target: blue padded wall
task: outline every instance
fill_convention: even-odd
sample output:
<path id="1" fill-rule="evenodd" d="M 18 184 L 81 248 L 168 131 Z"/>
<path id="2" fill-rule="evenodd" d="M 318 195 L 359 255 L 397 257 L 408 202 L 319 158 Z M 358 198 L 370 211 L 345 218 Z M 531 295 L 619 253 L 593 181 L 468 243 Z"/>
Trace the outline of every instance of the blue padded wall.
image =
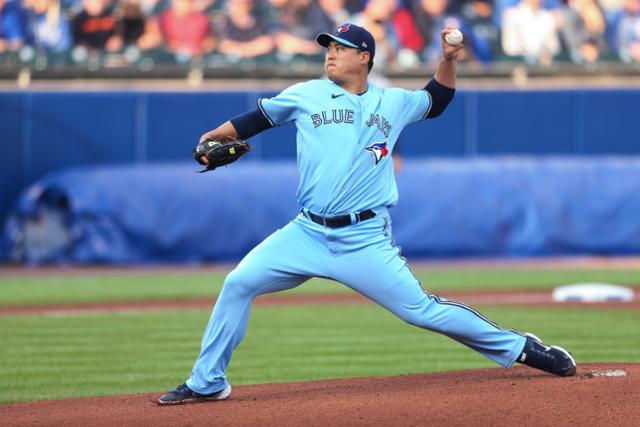
<path id="1" fill-rule="evenodd" d="M 465 110 L 472 94 L 460 92 L 453 100 L 445 111 L 436 119 L 427 120 L 409 125 L 402 133 L 399 148 L 401 155 L 409 157 L 439 156 L 454 157 L 465 156 L 467 140 L 469 136 L 469 130 L 465 122 Z"/>
<path id="2" fill-rule="evenodd" d="M 294 162 L 241 163 L 206 174 L 193 174 L 190 162 L 168 165 L 122 166 L 72 169 L 49 175 L 23 194 L 3 233 L 0 257 L 28 262 L 125 263 L 192 262 L 240 259 L 259 242 L 292 219 L 300 210 L 295 198 L 298 176 Z M 537 159 L 486 159 L 408 160 L 398 179 L 400 202 L 390 210 L 395 236 L 405 255 L 415 257 L 498 256 L 550 256 L 583 254 L 624 255 L 640 253 L 640 159 L 551 158 Z M 29 220 L 51 206 L 62 211 L 69 233 L 57 233 L 59 246 L 52 239 L 34 244 L 18 236 L 29 235 Z M 69 203 L 56 204 L 62 198 Z"/>
<path id="3" fill-rule="evenodd" d="M 155 93 L 139 94 L 140 100 L 140 115 L 145 114 L 144 123 L 141 123 L 144 140 L 139 141 L 144 144 L 145 160 L 150 161 L 172 161 L 188 159 L 193 147 L 203 133 L 215 127 L 230 118 L 248 109 L 247 94 L 234 92 L 224 93 L 204 92 L 206 93 Z"/>
<path id="4" fill-rule="evenodd" d="M 638 129 L 640 125 L 640 91 L 636 90 L 623 91 L 617 90 L 608 90 L 604 91 L 587 91 L 577 94 L 579 108 L 582 115 L 582 134 L 583 140 L 579 151 L 587 154 L 609 154 L 638 155 L 640 151 L 640 133 Z"/>
<path id="5" fill-rule="evenodd" d="M 574 152 L 573 141 L 573 133 L 574 95 L 570 92 L 482 92 L 478 94 L 477 122 L 478 154 L 488 155 L 501 154 L 511 155 L 522 154 L 570 154 Z"/>
<path id="6" fill-rule="evenodd" d="M 19 192 L 27 184 L 26 175 L 25 148 L 22 142 L 24 138 L 24 108 L 25 98 L 16 92 L 0 95 L 0 144 L 3 154 L 0 158 L 0 224 L 4 220 L 4 216 L 14 202 Z"/>
<path id="7" fill-rule="evenodd" d="M 31 98 L 28 116 L 30 129 L 29 136 L 29 179 L 36 179 L 50 171 L 72 166 L 96 164 L 131 162 L 134 158 L 135 152 L 134 138 L 137 125 L 134 106 L 135 95 L 128 93 L 36 93 L 24 95 Z"/>

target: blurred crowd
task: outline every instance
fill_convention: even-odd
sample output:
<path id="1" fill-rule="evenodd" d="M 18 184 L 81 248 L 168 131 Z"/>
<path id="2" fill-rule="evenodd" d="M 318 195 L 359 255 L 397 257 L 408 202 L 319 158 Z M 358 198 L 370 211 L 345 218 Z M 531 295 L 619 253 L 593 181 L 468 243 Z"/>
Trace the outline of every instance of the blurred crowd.
<path id="1" fill-rule="evenodd" d="M 459 27 L 466 37 L 462 61 L 489 63 L 514 60 L 535 64 L 548 64 L 558 61 L 586 64 L 604 61 L 640 62 L 640 0 L 0 0 L 0 54 L 14 53 L 26 58 L 41 54 L 65 63 L 79 63 L 95 55 L 116 55 L 126 62 L 135 62 L 145 55 L 164 56 L 176 61 L 190 61 L 194 58 L 214 58 L 232 63 L 249 59 L 260 60 L 290 61 L 294 58 L 320 59 L 323 52 L 314 39 L 319 32 L 333 31 L 338 24 L 349 22 L 365 26 L 374 34 L 377 42 L 376 64 L 410 66 L 436 61 L 440 55 L 439 32 L 445 26 Z"/>

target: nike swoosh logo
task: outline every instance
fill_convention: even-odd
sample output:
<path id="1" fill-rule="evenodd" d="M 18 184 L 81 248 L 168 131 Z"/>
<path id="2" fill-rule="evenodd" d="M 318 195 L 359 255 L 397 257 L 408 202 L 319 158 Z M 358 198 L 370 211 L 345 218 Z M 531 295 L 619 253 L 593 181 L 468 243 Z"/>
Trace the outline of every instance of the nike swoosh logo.
<path id="1" fill-rule="evenodd" d="M 339 97 L 344 95 L 344 93 L 339 93 L 341 94 L 332 94 L 332 99 L 335 99 Z"/>

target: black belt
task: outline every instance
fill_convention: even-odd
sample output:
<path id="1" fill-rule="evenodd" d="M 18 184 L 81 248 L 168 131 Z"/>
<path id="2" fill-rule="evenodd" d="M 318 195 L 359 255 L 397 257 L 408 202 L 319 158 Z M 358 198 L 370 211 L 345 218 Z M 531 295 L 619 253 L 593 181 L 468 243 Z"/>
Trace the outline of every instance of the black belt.
<path id="1" fill-rule="evenodd" d="M 314 222 L 321 225 L 332 228 L 337 228 L 344 227 L 350 225 L 373 218 L 377 215 L 371 210 L 368 210 L 354 214 L 355 220 L 356 221 L 352 221 L 352 215 L 344 215 L 328 217 L 323 217 L 306 210 L 302 211 Z"/>

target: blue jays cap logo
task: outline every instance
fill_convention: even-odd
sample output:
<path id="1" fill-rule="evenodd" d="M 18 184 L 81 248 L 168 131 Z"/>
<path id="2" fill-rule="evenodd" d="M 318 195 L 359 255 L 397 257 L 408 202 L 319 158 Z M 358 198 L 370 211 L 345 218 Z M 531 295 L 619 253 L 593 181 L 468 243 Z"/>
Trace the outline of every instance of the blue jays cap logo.
<path id="1" fill-rule="evenodd" d="M 340 34 L 340 33 L 349 31 L 351 24 L 344 24 L 337 28 L 336 35 Z"/>
<path id="2" fill-rule="evenodd" d="M 389 154 L 387 146 L 387 141 L 380 143 L 376 143 L 364 149 L 373 153 L 375 158 L 375 166 L 385 157 Z"/>
<path id="3" fill-rule="evenodd" d="M 346 23 L 337 27 L 336 32 L 332 34 L 330 33 L 320 33 L 316 38 L 317 42 L 324 47 L 328 47 L 331 41 L 335 41 L 346 46 L 369 52 L 373 60 L 375 53 L 375 41 L 372 34 L 364 28 L 350 23 Z"/>

